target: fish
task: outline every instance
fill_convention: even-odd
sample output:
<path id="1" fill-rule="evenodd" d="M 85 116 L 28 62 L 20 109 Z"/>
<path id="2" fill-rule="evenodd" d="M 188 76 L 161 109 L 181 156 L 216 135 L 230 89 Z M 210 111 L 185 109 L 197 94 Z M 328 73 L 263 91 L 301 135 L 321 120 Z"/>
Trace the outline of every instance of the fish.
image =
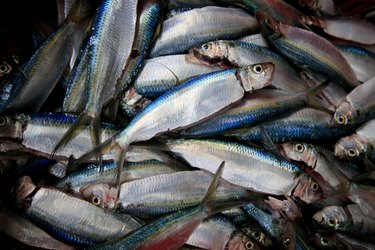
<path id="1" fill-rule="evenodd" d="M 208 7 L 199 8 L 184 12 L 169 19 L 163 22 L 161 34 L 156 41 L 149 55 L 151 58 L 165 55 L 178 54 L 182 53 L 192 47 L 208 41 L 220 39 L 234 39 L 244 35 L 247 35 L 255 31 L 259 27 L 256 19 L 245 11 L 238 8 L 226 8 L 214 6 L 206 6 Z"/>
<path id="2" fill-rule="evenodd" d="M 286 60 L 270 49 L 266 48 L 250 43 L 240 41 L 220 40 L 202 44 L 189 50 L 189 54 L 185 57 L 187 61 L 195 62 L 201 64 L 219 66 L 225 68 L 233 66 L 238 67 L 242 67 L 251 64 L 265 62 L 271 62 L 275 64 L 275 68 L 274 78 L 272 83 L 275 88 L 287 91 L 293 93 L 297 93 L 308 90 L 308 87 L 299 75 L 289 64 Z"/>
<path id="3" fill-rule="evenodd" d="M 225 163 L 223 162 L 218 169 L 210 184 L 206 194 L 199 204 L 191 208 L 174 212 L 158 218 L 152 222 L 143 226 L 119 240 L 111 244 L 102 245 L 92 248 L 95 249 L 143 249 L 179 249 L 188 239 L 193 232 L 205 218 L 216 213 L 212 206 L 212 199 L 214 199 L 216 194 L 215 190 Z"/>
<path id="4" fill-rule="evenodd" d="M 302 199 L 307 202 L 320 199 L 319 188 L 316 183 L 311 191 L 311 184 L 304 188 L 307 177 L 300 168 L 299 166 L 285 160 L 281 159 L 269 152 L 241 144 L 215 140 L 168 140 L 165 144 L 165 149 L 180 157 L 194 167 L 210 171 L 211 173 L 216 171 L 217 162 L 225 161 L 228 168 L 224 170 L 222 178 L 231 183 L 245 188 L 254 191 L 266 194 L 281 195 L 296 195 L 296 190 L 304 189 L 297 194 Z M 311 195 L 304 195 L 311 192 Z M 278 180 L 276 184 L 274 180 Z"/>
<path id="5" fill-rule="evenodd" d="M 194 78 L 187 81 L 172 90 L 161 96 L 141 112 L 137 114 L 123 131 L 108 140 L 79 158 L 76 163 L 102 152 L 106 152 L 110 150 L 115 150 L 117 155 L 115 161 L 118 171 L 117 180 L 121 179 L 121 166 L 128 147 L 131 143 L 138 141 L 144 141 L 166 132 L 191 125 L 200 121 L 218 112 L 226 107 L 242 98 L 244 93 L 268 86 L 272 80 L 275 66 L 271 63 L 265 63 L 261 64 L 256 64 L 241 68 L 225 70 L 211 73 Z M 195 108 L 198 104 L 201 108 L 201 112 L 196 112 Z M 220 97 L 225 93 L 225 99 Z M 117 181 L 118 185 L 119 190 L 119 181 Z"/>
<path id="6" fill-rule="evenodd" d="M 369 80 L 363 83 L 359 86 L 352 90 L 340 104 L 337 108 L 334 115 L 334 122 L 339 125 L 354 124 L 360 124 L 371 119 L 375 118 L 375 112 L 373 111 L 375 106 L 375 102 L 371 98 L 375 92 L 375 76 Z"/>
<path id="7" fill-rule="evenodd" d="M 304 68 L 308 67 L 310 69 L 324 74 L 330 77 L 332 81 L 342 85 L 345 88 L 350 90 L 359 85 L 359 83 L 353 70 L 346 60 L 333 44 L 324 38 L 310 31 L 277 22 L 264 12 L 258 12 L 256 15 L 261 26 L 262 34 L 266 36 L 267 40 L 273 48 L 292 61 L 298 66 Z"/>
<path id="8" fill-rule="evenodd" d="M 118 239 L 133 230 L 141 226 L 139 221 L 129 216 L 125 215 L 118 216 L 110 211 L 104 210 L 80 199 L 68 195 L 60 191 L 54 189 L 39 187 L 35 186 L 29 176 L 24 176 L 17 181 L 16 191 L 16 200 L 20 207 L 24 209 L 24 215 L 47 232 L 63 242 L 83 247 Z"/>
<path id="9" fill-rule="evenodd" d="M 21 71 L 14 71 L 13 76 L 2 84 L 0 91 L 0 113 L 9 112 L 37 112 L 46 100 L 49 95 L 52 91 L 63 72 L 72 54 L 74 47 L 78 47 L 83 38 L 85 29 L 89 20 L 90 11 L 84 12 L 85 0 L 81 0 L 75 2 L 66 20 L 51 34 L 45 39 L 39 47 L 25 63 L 20 66 Z"/>
<path id="10" fill-rule="evenodd" d="M 335 155 L 340 158 L 345 159 L 357 159 L 366 156 L 371 156 L 374 148 L 374 144 L 375 138 L 373 134 L 375 124 L 375 120 L 373 119 L 363 124 L 352 134 L 348 136 L 343 137 L 336 142 L 335 147 Z"/>
<path id="11" fill-rule="evenodd" d="M 270 89 L 259 90 L 245 95 L 243 99 L 235 104 L 226 111 L 206 121 L 184 130 L 179 134 L 185 137 L 205 137 L 219 135 L 235 129 L 257 125 L 280 114 L 294 111 L 302 108 L 306 106 L 319 106 L 321 105 L 318 100 L 314 100 L 315 96 L 321 89 L 326 87 L 328 83 L 324 83 L 304 92 L 296 94 L 283 91 Z"/>
<path id="12" fill-rule="evenodd" d="M 336 206 L 329 206 L 325 207 L 320 211 L 313 216 L 313 220 L 315 221 L 324 227 L 333 229 L 339 231 L 351 233 L 358 236 L 363 235 L 361 236 L 373 243 L 374 239 L 373 238 L 374 225 L 375 219 L 365 215 L 357 204 L 349 204 L 344 207 Z"/>
<path id="13" fill-rule="evenodd" d="M 92 145 L 97 146 L 100 142 L 100 113 L 104 104 L 108 102 L 113 95 L 115 90 L 115 85 L 121 74 L 131 53 L 131 46 L 134 40 L 136 26 L 137 12 L 136 12 L 138 0 L 132 0 L 127 2 L 114 0 L 105 0 L 100 3 L 93 21 L 91 30 L 89 34 L 89 48 L 87 66 L 86 87 L 88 90 L 87 102 L 85 108 L 80 114 L 77 119 L 55 145 L 53 151 L 55 153 L 62 148 L 86 127 L 90 127 Z M 79 53 L 86 53 L 83 49 Z M 108 39 L 109 36 L 114 39 Z"/>
<path id="14" fill-rule="evenodd" d="M 68 146 L 58 151 L 53 154 L 53 146 L 58 142 L 61 137 L 77 119 L 76 115 L 60 113 L 32 113 L 28 114 L 21 114 L 17 115 L 1 116 L 0 121 L 0 137 L 16 140 L 22 144 L 26 151 L 30 151 L 40 156 L 51 158 L 58 160 L 69 160 L 70 156 L 77 157 L 83 155 L 86 151 L 90 149 L 90 135 L 88 130 L 86 130 L 68 144 Z M 116 125 L 108 124 L 102 124 L 101 136 L 103 140 L 110 138 L 120 130 Z M 105 155 L 104 154 L 103 159 L 113 159 L 113 156 Z"/>
<path id="15" fill-rule="evenodd" d="M 358 46 L 342 45 L 335 45 L 348 62 L 354 71 L 358 80 L 358 81 L 365 82 L 369 80 L 375 76 L 374 72 L 375 70 L 375 53 L 365 49 Z"/>
<path id="16" fill-rule="evenodd" d="M 232 223 L 225 218 L 226 217 L 219 215 L 219 214 L 208 218 L 202 221 L 202 222 L 195 230 L 190 236 L 186 243 L 186 244 L 194 246 L 205 249 L 241 249 L 245 250 L 256 249 L 261 249 L 256 242 L 248 237 L 244 234 Z"/>
<path id="17" fill-rule="evenodd" d="M 337 139 L 345 135 L 349 134 L 354 130 L 353 126 L 348 125 L 344 126 L 337 126 L 333 125 L 333 117 L 329 114 L 323 111 L 310 108 L 303 108 L 290 114 L 284 118 L 280 118 L 262 123 L 257 126 L 239 129 L 225 133 L 226 136 L 234 137 L 245 141 L 262 142 L 262 129 L 266 131 L 273 142 L 300 141 L 311 141 L 325 139 Z M 263 127 L 261 130 L 260 125 Z"/>

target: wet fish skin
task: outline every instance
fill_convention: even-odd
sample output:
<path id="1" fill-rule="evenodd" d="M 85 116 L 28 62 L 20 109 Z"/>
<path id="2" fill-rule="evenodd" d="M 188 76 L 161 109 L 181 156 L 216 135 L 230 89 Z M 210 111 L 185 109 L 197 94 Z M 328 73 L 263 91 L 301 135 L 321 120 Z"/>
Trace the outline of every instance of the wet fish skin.
<path id="1" fill-rule="evenodd" d="M 293 110 L 299 109 L 306 105 L 303 95 L 291 95 L 287 94 L 283 91 L 268 89 L 264 90 L 259 90 L 253 93 L 246 94 L 244 98 L 232 106 L 226 111 L 208 120 L 186 129 L 179 133 L 184 137 L 195 138 L 219 135 L 228 131 L 240 128 L 253 126 L 282 113 L 289 112 Z"/>
<path id="2" fill-rule="evenodd" d="M 335 155 L 340 158 L 349 159 L 356 159 L 360 158 L 364 156 L 370 156 L 374 149 L 375 138 L 373 133 L 375 124 L 375 120 L 373 119 L 360 126 L 356 131 L 356 132 L 348 136 L 344 137 L 337 141 L 335 145 Z"/>
<path id="3" fill-rule="evenodd" d="M 63 72 L 72 54 L 73 48 L 78 46 L 83 38 L 84 30 L 88 22 L 87 13 L 82 13 L 86 1 L 81 0 L 76 3 L 68 17 L 53 33 L 48 36 L 30 58 L 29 60 L 20 66 L 21 71 L 14 71 L 15 74 L 1 86 L 0 95 L 1 99 L 0 104 L 0 112 L 34 112 L 38 111 L 53 89 Z"/>
<path id="4" fill-rule="evenodd" d="M 337 108 L 334 115 L 334 122 L 339 125 L 354 124 L 359 124 L 372 119 L 375 118 L 375 112 L 374 110 L 375 106 L 375 102 L 372 97 L 374 96 L 375 92 L 375 76 L 369 80 L 363 83 L 359 86 L 352 90 L 340 104 Z"/>
<path id="5" fill-rule="evenodd" d="M 134 36 L 134 40 L 131 48 L 132 48 L 131 54 L 128 62 L 127 62 L 116 87 L 116 91 L 113 97 L 118 98 L 125 89 L 136 77 L 141 69 L 143 65 L 147 55 L 152 43 L 158 35 L 158 29 L 161 25 L 165 7 L 163 1 L 155 0 L 142 0 L 138 3 L 137 10 L 138 16 L 136 26 L 136 32 Z"/>
<path id="6" fill-rule="evenodd" d="M 222 249 L 226 248 L 231 249 L 237 249 L 241 250 L 250 249 L 261 249 L 256 243 L 238 230 L 237 227 L 228 220 L 222 215 L 215 215 L 204 220 L 195 230 L 190 236 L 186 243 L 187 244 L 191 245 L 205 249 L 214 249 L 218 248 Z"/>
<path id="7" fill-rule="evenodd" d="M 138 94 L 148 97 L 158 97 L 171 89 L 175 86 L 183 82 L 192 77 L 220 70 L 222 69 L 218 67 L 209 67 L 190 63 L 185 60 L 185 55 L 170 55 L 166 56 L 156 57 L 149 59 L 147 59 L 143 68 L 136 80 L 134 84 L 135 89 Z"/>
<path id="8" fill-rule="evenodd" d="M 240 41 L 220 40 L 219 41 L 209 42 L 197 47 L 195 47 L 189 50 L 189 55 L 185 57 L 189 61 L 195 62 L 202 64 L 219 66 L 224 68 L 230 65 L 238 67 L 242 67 L 251 64 L 269 61 L 275 64 L 275 72 L 272 84 L 275 88 L 287 91 L 293 93 L 297 93 L 308 90 L 308 88 L 300 76 L 289 64 L 286 60 L 270 49 L 250 43 Z"/>
<path id="9" fill-rule="evenodd" d="M 344 207 L 334 206 L 329 206 L 325 207 L 314 215 L 313 218 L 316 222 L 325 227 L 340 231 L 351 233 L 356 235 L 371 236 L 366 239 L 373 241 L 374 239 L 373 235 L 375 228 L 375 219 L 365 215 L 361 210 L 359 206 L 355 204 L 351 204 Z"/>
<path id="10" fill-rule="evenodd" d="M 67 147 L 58 151 L 53 156 L 52 151 L 53 144 L 57 142 L 61 137 L 77 119 L 77 116 L 69 114 L 59 113 L 34 113 L 30 114 L 25 114 L 4 116 L 0 119 L 5 123 L 0 129 L 0 137 L 16 139 L 26 148 L 32 150 L 33 153 L 49 158 L 68 160 L 71 155 L 78 157 L 90 148 L 90 136 L 87 130 L 69 143 Z M 112 136 L 120 129 L 117 126 L 109 124 L 102 124 L 102 134 L 103 140 Z M 103 158 L 108 158 L 114 158 L 108 155 Z"/>
<path id="11" fill-rule="evenodd" d="M 362 82 L 365 82 L 375 76 L 374 71 L 375 73 L 375 53 L 365 49 L 358 46 L 344 45 L 335 45 L 351 66 L 355 73 L 358 80 Z"/>
<path id="12" fill-rule="evenodd" d="M 280 23 L 278 23 L 264 12 L 257 13 L 258 22 L 260 22 L 262 32 L 266 37 L 268 42 L 279 52 L 284 56 L 288 58 L 300 67 L 305 67 L 307 66 L 312 70 L 323 73 L 331 78 L 335 82 L 342 85 L 345 89 L 351 89 L 359 85 L 358 81 L 353 70 L 342 55 L 336 48 L 334 45 L 324 38 L 310 31 Z"/>
<path id="13" fill-rule="evenodd" d="M 173 54 L 179 54 L 192 47 L 211 40 L 224 39 L 233 39 L 250 33 L 258 28 L 258 24 L 255 19 L 245 11 L 237 8 L 225 8 L 214 6 L 209 6 L 203 8 L 191 10 L 164 21 L 161 35 L 156 41 L 153 48 L 150 53 L 150 57 L 154 57 Z"/>
<path id="14" fill-rule="evenodd" d="M 141 225 L 138 221 L 129 216 L 122 215 L 121 219 L 111 212 L 97 207 L 87 202 L 74 197 L 69 196 L 57 190 L 46 188 L 38 188 L 34 185 L 29 177 L 24 177 L 18 180 L 18 185 L 16 189 L 16 197 L 18 204 L 22 204 L 25 216 L 55 237 L 65 242 L 79 246 L 91 246 L 96 244 L 118 239 Z"/>
<path id="15" fill-rule="evenodd" d="M 296 111 L 284 118 L 280 118 L 273 121 L 267 122 L 261 124 L 274 142 L 299 141 L 309 140 L 310 141 L 323 139 L 336 139 L 341 136 L 349 134 L 353 131 L 354 127 L 349 125 L 343 126 L 336 126 L 332 125 L 332 116 L 322 111 L 309 108 L 305 108 L 298 111 Z M 262 141 L 260 126 L 256 126 L 254 127 L 241 129 L 229 132 L 225 134 L 226 136 L 235 137 L 241 140 L 260 142 Z"/>

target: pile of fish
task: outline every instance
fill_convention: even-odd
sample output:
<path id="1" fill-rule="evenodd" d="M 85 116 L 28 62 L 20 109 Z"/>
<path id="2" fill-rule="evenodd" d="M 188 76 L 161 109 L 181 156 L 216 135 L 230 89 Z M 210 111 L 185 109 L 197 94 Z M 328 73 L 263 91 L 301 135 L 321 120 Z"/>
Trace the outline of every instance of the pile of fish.
<path id="1" fill-rule="evenodd" d="M 3 61 L 0 66 L 0 226 L 2 233 L 29 247 L 48 249 L 342 249 L 375 249 L 375 6 L 363 1 L 342 1 L 222 0 L 192 1 L 132 0 L 70 1 L 58 0 L 57 5 L 58 25 L 53 32 L 46 34 L 35 29 L 35 48 L 31 55 Z"/>

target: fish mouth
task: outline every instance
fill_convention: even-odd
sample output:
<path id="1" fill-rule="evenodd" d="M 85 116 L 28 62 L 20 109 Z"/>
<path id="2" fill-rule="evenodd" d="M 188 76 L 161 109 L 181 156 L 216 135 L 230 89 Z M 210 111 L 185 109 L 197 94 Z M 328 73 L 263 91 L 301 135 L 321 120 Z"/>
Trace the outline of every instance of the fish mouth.
<path id="1" fill-rule="evenodd" d="M 185 55 L 185 60 L 188 62 L 195 64 L 213 66 L 218 66 L 224 69 L 230 69 L 228 68 L 238 67 L 238 65 L 231 63 L 228 59 L 220 57 L 210 57 L 206 55 L 201 54 L 198 50 L 193 48 L 189 50 L 189 53 Z"/>

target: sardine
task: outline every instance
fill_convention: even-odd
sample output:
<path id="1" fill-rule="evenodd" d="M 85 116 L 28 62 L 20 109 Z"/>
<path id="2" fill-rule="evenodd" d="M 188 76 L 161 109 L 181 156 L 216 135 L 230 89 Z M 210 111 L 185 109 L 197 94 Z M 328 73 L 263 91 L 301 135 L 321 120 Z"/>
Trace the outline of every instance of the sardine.
<path id="1" fill-rule="evenodd" d="M 353 159 L 365 156 L 371 155 L 374 150 L 375 140 L 375 136 L 374 132 L 375 126 L 375 119 L 372 119 L 364 124 L 358 128 L 354 134 L 341 138 L 335 145 L 335 155 L 341 158 L 349 159 Z"/>
<path id="2" fill-rule="evenodd" d="M 372 119 L 375 118 L 375 101 L 373 97 L 375 93 L 375 76 L 369 80 L 352 90 L 342 102 L 341 102 L 334 115 L 334 122 L 339 125 L 352 124 L 359 124 Z"/>
<path id="3" fill-rule="evenodd" d="M 89 13 L 81 13 L 86 5 L 84 0 L 76 1 L 66 20 L 51 34 L 45 40 L 33 54 L 29 60 L 20 66 L 21 71 L 15 71 L 13 77 L 7 81 L 1 86 L 0 95 L 1 99 L 0 104 L 0 112 L 8 111 L 6 112 L 34 112 L 38 111 L 49 95 L 52 91 L 63 72 L 71 56 L 74 47 L 79 47 L 84 35 L 84 31 L 87 25 Z"/>
<path id="4" fill-rule="evenodd" d="M 346 89 L 351 89 L 359 85 L 359 83 L 353 70 L 346 60 L 333 44 L 324 38 L 310 31 L 280 23 L 279 23 L 263 12 L 257 13 L 256 15 L 261 25 L 262 33 L 266 36 L 267 40 L 276 50 L 299 66 L 304 67 L 308 66 L 311 69 L 324 74 L 330 77 L 332 81 L 343 85 Z"/>
<path id="5" fill-rule="evenodd" d="M 273 77 L 274 67 L 273 63 L 265 63 L 251 65 L 243 68 L 220 71 L 204 75 L 187 81 L 172 90 L 161 96 L 135 117 L 133 119 L 123 131 L 87 153 L 78 160 L 79 162 L 86 158 L 90 159 L 96 154 L 115 149 L 117 155 L 115 161 L 119 172 L 117 176 L 118 180 L 121 178 L 121 168 L 127 148 L 133 142 L 140 141 L 144 141 L 166 132 L 189 126 L 215 114 L 231 104 L 241 99 L 245 93 L 268 86 Z M 199 113 L 196 108 L 199 104 Z"/>
<path id="6" fill-rule="evenodd" d="M 200 63 L 200 64 L 213 65 L 224 67 L 232 66 L 241 67 L 251 64 L 266 62 L 271 62 L 275 64 L 275 72 L 272 84 L 276 88 L 295 93 L 305 91 L 308 89 L 304 81 L 292 67 L 285 60 L 272 50 L 254 44 L 238 41 L 221 40 L 212 42 L 206 43 L 198 47 L 195 47 L 189 50 L 189 55 L 186 57 L 188 61 Z"/>
<path id="7" fill-rule="evenodd" d="M 220 215 L 215 215 L 204 220 L 195 230 L 190 236 L 186 243 L 187 244 L 198 247 L 204 249 L 226 249 L 251 250 L 261 249 L 257 244 L 257 243 L 249 238 L 240 231 L 238 230 L 236 226 L 229 221 L 224 217 Z"/>
<path id="8" fill-rule="evenodd" d="M 96 244 L 118 239 L 133 230 L 141 226 L 138 220 L 126 215 L 118 216 L 110 211 L 104 210 L 78 198 L 72 197 L 53 189 L 37 187 L 34 185 L 29 177 L 23 177 L 18 181 L 18 185 L 16 191 L 17 202 L 25 209 L 24 215 L 50 234 L 64 242 L 80 246 L 91 246 Z"/>
<path id="9" fill-rule="evenodd" d="M 258 24 L 255 18 L 247 13 L 246 11 L 236 8 L 225 8 L 214 6 L 210 6 L 192 10 L 180 14 L 165 21 L 162 26 L 162 31 L 160 36 L 156 41 L 154 46 L 150 53 L 150 57 L 155 57 L 164 55 L 177 54 L 182 53 L 186 50 L 192 47 L 208 41 L 220 39 L 234 39 L 241 36 L 249 34 L 258 28 Z"/>

